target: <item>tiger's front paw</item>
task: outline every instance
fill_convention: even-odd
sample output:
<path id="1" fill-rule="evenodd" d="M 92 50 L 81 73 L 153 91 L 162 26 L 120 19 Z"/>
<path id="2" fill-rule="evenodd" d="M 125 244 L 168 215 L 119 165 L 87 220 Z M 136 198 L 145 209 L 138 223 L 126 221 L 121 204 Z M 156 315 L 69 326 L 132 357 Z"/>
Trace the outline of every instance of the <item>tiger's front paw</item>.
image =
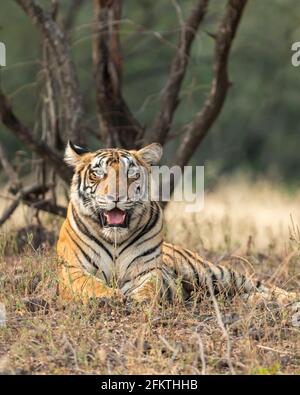
<path id="1" fill-rule="evenodd" d="M 138 291 L 140 292 L 133 293 L 127 298 L 134 303 L 149 305 L 154 303 L 158 303 L 160 300 L 159 293 L 155 292 L 152 288 L 150 289 L 145 289 Z"/>
<path id="2" fill-rule="evenodd" d="M 97 298 L 95 301 L 97 307 L 102 308 L 107 307 L 115 309 L 113 308 L 115 308 L 124 306 L 125 302 L 124 298 L 111 298 L 103 297 L 101 298 Z"/>
<path id="3" fill-rule="evenodd" d="M 134 301 L 140 304 L 142 303 L 145 304 L 152 304 L 160 301 L 161 295 L 161 284 L 160 279 L 155 277 L 152 277 L 147 281 L 140 287 L 125 295 Z"/>
<path id="4" fill-rule="evenodd" d="M 109 307 L 114 308 L 125 304 L 125 298 L 122 292 L 118 289 L 109 289 L 109 292 L 106 293 L 98 296 L 94 296 L 90 298 L 87 302 L 89 305 L 95 306 L 101 308 L 105 307 Z"/>

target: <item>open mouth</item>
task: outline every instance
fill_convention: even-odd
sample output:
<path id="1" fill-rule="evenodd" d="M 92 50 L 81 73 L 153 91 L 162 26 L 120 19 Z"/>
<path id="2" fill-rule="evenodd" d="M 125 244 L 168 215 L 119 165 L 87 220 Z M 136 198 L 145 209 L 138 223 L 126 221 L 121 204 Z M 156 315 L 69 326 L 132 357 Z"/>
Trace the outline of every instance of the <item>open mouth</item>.
<path id="1" fill-rule="evenodd" d="M 112 210 L 103 212 L 101 217 L 102 217 L 103 226 L 108 227 L 127 227 L 128 217 L 127 213 L 117 208 L 112 209 Z"/>

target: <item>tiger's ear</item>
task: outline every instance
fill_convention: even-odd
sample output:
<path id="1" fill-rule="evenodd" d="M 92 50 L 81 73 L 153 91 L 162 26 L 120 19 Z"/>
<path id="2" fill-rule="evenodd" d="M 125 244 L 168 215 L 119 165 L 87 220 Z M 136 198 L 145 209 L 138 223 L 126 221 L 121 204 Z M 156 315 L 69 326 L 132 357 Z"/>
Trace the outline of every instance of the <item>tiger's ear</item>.
<path id="1" fill-rule="evenodd" d="M 161 145 L 158 143 L 153 143 L 137 151 L 138 156 L 147 164 L 150 165 L 154 165 L 158 164 L 161 158 L 163 153 L 163 149 Z"/>
<path id="2" fill-rule="evenodd" d="M 82 159 L 83 155 L 89 152 L 87 149 L 74 144 L 69 140 L 66 147 L 64 158 L 65 162 L 69 165 L 73 167 L 75 167 L 79 164 Z"/>

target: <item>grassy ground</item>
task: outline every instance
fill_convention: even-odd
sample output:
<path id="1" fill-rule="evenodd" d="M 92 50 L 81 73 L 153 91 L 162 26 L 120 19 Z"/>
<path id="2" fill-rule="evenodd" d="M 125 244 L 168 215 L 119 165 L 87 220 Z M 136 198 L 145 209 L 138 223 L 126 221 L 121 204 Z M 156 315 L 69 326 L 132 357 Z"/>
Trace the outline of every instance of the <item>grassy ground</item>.
<path id="1" fill-rule="evenodd" d="M 146 373 L 197 374 L 201 373 L 277 374 L 285 373 L 300 374 L 300 329 L 297 325 L 297 315 L 288 308 L 281 308 L 274 303 L 250 307 L 237 298 L 229 304 L 219 299 L 217 308 L 210 300 L 197 305 L 181 305 L 158 307 L 140 307 L 106 302 L 84 306 L 77 304 L 62 306 L 56 298 L 56 260 L 54 250 L 45 246 L 33 250 L 30 234 L 25 251 L 21 255 L 14 252 L 14 237 L 8 232 L 2 232 L 0 247 L 0 300 L 5 306 L 7 320 L 3 320 L 3 304 L 0 308 L 0 371 L 9 373 L 52 374 L 70 373 L 121 374 Z M 267 282 L 289 289 L 299 290 L 300 278 L 299 248 L 300 243 L 297 225 L 300 220 L 299 191 L 290 196 L 280 189 L 264 182 L 252 186 L 240 183 L 225 183 L 206 195 L 204 211 L 194 214 L 185 213 L 183 205 L 172 204 L 166 211 L 166 239 L 188 246 L 215 262 L 224 260 L 225 264 L 232 265 L 251 274 L 255 273 Z"/>

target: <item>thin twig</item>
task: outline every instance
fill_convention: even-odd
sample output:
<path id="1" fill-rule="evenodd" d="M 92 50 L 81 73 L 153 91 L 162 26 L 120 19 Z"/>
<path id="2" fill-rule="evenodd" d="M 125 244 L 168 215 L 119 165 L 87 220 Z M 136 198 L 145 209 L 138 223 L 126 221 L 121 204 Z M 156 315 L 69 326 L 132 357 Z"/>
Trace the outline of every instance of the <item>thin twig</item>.
<path id="1" fill-rule="evenodd" d="M 93 62 L 94 76 L 97 93 L 96 97 L 97 101 L 99 125 L 103 143 L 107 146 L 116 147 L 132 148 L 137 147 L 137 143 L 143 133 L 143 128 L 133 116 L 129 108 L 122 95 L 121 89 L 122 81 L 122 62 L 121 47 L 119 35 L 119 22 L 121 18 L 121 0 L 112 1 L 104 0 L 94 0 L 94 16 L 92 41 L 93 45 Z"/>
<path id="2" fill-rule="evenodd" d="M 19 194 L 17 198 L 14 199 L 11 203 L 5 210 L 0 219 L 0 227 L 8 220 L 17 208 L 22 198 L 21 194 Z"/>
<path id="3" fill-rule="evenodd" d="M 20 5 L 32 22 L 38 29 L 48 43 L 56 62 L 57 67 L 60 78 L 60 82 L 63 98 L 68 137 L 78 144 L 84 144 L 85 140 L 83 124 L 83 113 L 82 97 L 79 85 L 79 81 L 76 68 L 71 58 L 70 49 L 67 41 L 63 32 L 55 21 L 52 16 L 33 0 L 15 0 Z"/>
<path id="4" fill-rule="evenodd" d="M 67 216 L 66 215 L 66 208 L 58 205 L 53 204 L 51 201 L 45 200 L 41 200 L 40 196 L 45 194 L 53 185 L 49 185 L 36 184 L 20 189 L 18 193 L 14 199 L 11 203 L 6 209 L 2 215 L 0 219 L 0 227 L 9 219 L 16 209 L 21 202 L 32 208 L 48 212 L 49 213 L 63 217 Z"/>
<path id="5" fill-rule="evenodd" d="M 64 181 L 69 182 L 71 178 L 72 174 L 71 170 L 67 166 L 54 150 L 44 143 L 40 141 L 35 140 L 28 128 L 17 118 L 12 110 L 8 101 L 6 97 L 0 89 L 0 118 L 3 124 L 12 132 L 16 135 L 18 139 L 24 143 L 27 147 L 36 153 L 43 158 L 47 159 L 53 165 L 57 172 L 61 177 Z"/>
<path id="6" fill-rule="evenodd" d="M 171 64 L 169 75 L 165 86 L 162 92 L 160 109 L 155 119 L 151 133 L 147 136 L 148 140 L 160 142 L 161 144 L 165 143 L 172 121 L 174 114 L 179 102 L 179 94 L 184 77 L 186 73 L 189 60 L 190 51 L 198 29 L 205 16 L 208 6 L 209 0 L 198 0 L 191 12 L 185 23 L 183 21 L 177 6 L 177 11 L 180 15 L 181 29 L 176 52 Z"/>
<path id="7" fill-rule="evenodd" d="M 63 20 L 62 27 L 66 35 L 66 36 L 70 36 L 77 16 L 84 2 L 84 0 L 71 0 L 67 11 L 66 15 Z"/>
<path id="8" fill-rule="evenodd" d="M 231 341 L 228 333 L 223 322 L 219 308 L 218 303 L 215 297 L 211 279 L 207 281 L 207 283 L 212 301 L 213 301 L 214 308 L 216 315 L 217 321 L 220 328 L 226 341 L 226 357 L 229 368 L 232 375 L 236 375 L 231 359 Z"/>
<path id="9" fill-rule="evenodd" d="M 204 350 L 204 346 L 202 340 L 202 339 L 199 333 L 196 333 L 196 334 L 198 341 L 199 355 L 201 360 L 202 368 L 202 372 L 201 370 L 202 375 L 205 375 L 206 373 L 206 363 Z"/>
<path id="10" fill-rule="evenodd" d="M 10 183 L 10 184 L 15 185 L 19 184 L 19 181 L 18 176 L 16 172 L 10 162 L 7 157 L 6 152 L 1 142 L 0 145 L 0 162 L 7 177 Z"/>
<path id="11" fill-rule="evenodd" d="M 186 165 L 198 146 L 206 135 L 208 131 L 218 116 L 224 104 L 228 89 L 231 84 L 228 78 L 228 63 L 229 55 L 232 45 L 235 36 L 245 7 L 248 0 L 228 0 L 225 13 L 219 26 L 215 41 L 214 74 L 209 95 L 208 96 L 201 111 L 197 113 L 193 121 L 188 125 L 183 128 L 185 132 L 184 138 L 180 144 L 174 159 L 174 163 L 182 168 Z"/>

